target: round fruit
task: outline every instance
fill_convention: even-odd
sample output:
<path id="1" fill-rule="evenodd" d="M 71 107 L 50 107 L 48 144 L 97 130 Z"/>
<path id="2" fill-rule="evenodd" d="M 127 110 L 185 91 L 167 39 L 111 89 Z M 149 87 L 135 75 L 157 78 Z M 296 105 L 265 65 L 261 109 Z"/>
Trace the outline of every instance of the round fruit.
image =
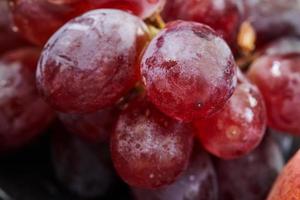
<path id="1" fill-rule="evenodd" d="M 123 11 L 104 9 L 89 12 L 72 20 L 66 24 L 57 32 L 52 37 L 46 45 L 40 59 L 37 72 L 37 84 L 40 92 L 48 103 L 61 112 L 76 113 L 94 112 L 112 105 L 116 102 L 133 87 L 139 78 L 139 60 L 140 54 L 147 43 L 149 39 L 146 25 L 138 18 Z"/>
<path id="2" fill-rule="evenodd" d="M 219 200 L 240 200 L 242 196 L 242 200 L 262 200 L 266 199 L 267 194 L 276 178 L 281 170 L 284 164 L 284 160 L 282 155 L 280 149 L 274 140 L 268 136 L 256 150 L 252 152 L 248 155 L 242 158 L 234 160 L 228 161 L 219 160 L 214 164 L 216 164 L 216 168 L 219 186 Z"/>
<path id="3" fill-rule="evenodd" d="M 53 113 L 49 106 L 38 96 L 35 86 L 35 74 L 36 66 L 39 55 L 40 52 L 35 49 L 19 49 L 5 54 L 0 60 L 0 139 L 0 152 L 6 151 L 20 147 L 24 145 L 40 134 L 47 126 L 53 118 Z"/>
<path id="4" fill-rule="evenodd" d="M 180 178 L 174 183 L 161 189 L 155 190 L 151 190 L 133 189 L 134 195 L 136 198 L 136 200 L 181 200 L 217 200 L 218 196 L 218 187 L 216 173 L 210 158 L 208 154 L 203 151 L 196 150 L 192 157 L 188 168 Z"/>
<path id="5" fill-rule="evenodd" d="M 253 150 L 261 141 L 265 134 L 267 121 L 265 105 L 262 96 L 256 86 L 253 85 L 243 78 L 244 79 L 239 78 L 237 87 L 233 95 L 225 105 L 223 109 L 210 118 L 197 121 L 195 124 L 198 130 L 198 135 L 204 147 L 213 154 L 224 159 L 234 159 L 243 156 Z"/>
<path id="6" fill-rule="evenodd" d="M 166 5 L 163 11 L 163 16 L 167 21 L 171 21 L 179 19 L 189 21 L 194 21 L 209 25 L 211 27 L 215 30 L 231 45 L 235 44 L 240 25 L 244 16 L 244 11 L 242 2 L 238 0 L 203 0 L 199 1 L 191 0 L 178 0 L 174 1 L 172 0 L 168 0 Z"/>
<path id="7" fill-rule="evenodd" d="M 115 168 L 119 174 L 129 185 L 147 189 L 156 188 L 168 185 L 174 182 L 178 177 L 186 168 L 189 160 L 193 142 L 193 129 L 188 125 L 176 121 L 166 116 L 158 110 L 143 97 L 134 101 L 122 112 L 117 123 L 115 131 L 111 138 L 111 152 Z"/>
<path id="8" fill-rule="evenodd" d="M 165 29 L 162 31 L 153 39 L 143 55 L 141 66 L 141 71 L 148 96 L 153 103 L 162 111 L 166 114 L 174 118 L 181 120 L 189 121 L 209 116 L 221 109 L 233 93 L 236 83 L 236 65 L 231 52 L 226 42 L 207 26 L 193 22 L 176 21 L 167 25 Z"/>
<path id="9" fill-rule="evenodd" d="M 252 65 L 248 73 L 249 77 L 259 88 L 265 100 L 268 116 L 268 125 L 273 128 L 285 132 L 296 134 L 300 134 L 300 123 L 299 125 L 300 112 L 300 54 L 288 54 L 284 55 L 263 56 L 257 59 Z"/>

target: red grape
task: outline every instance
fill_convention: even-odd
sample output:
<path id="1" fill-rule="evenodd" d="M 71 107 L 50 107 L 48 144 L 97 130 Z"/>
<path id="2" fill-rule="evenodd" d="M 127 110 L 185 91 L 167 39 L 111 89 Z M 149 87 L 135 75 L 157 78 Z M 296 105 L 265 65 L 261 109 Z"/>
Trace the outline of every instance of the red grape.
<path id="1" fill-rule="evenodd" d="M 13 32 L 12 28 L 12 24 L 11 20 L 9 16 L 9 10 L 8 5 L 6 1 L 0 1 L 0 55 L 10 50 L 12 50 L 19 47 L 27 45 L 27 44 L 17 33 Z"/>
<path id="2" fill-rule="evenodd" d="M 248 13 L 248 19 L 253 26 L 257 34 L 257 45 L 259 46 L 264 44 L 274 39 L 284 35 L 293 34 L 300 34 L 300 21 L 298 20 L 300 16 L 300 11 L 299 0 L 244 0 L 244 4 L 246 5 L 246 9 Z"/>
<path id="3" fill-rule="evenodd" d="M 57 178 L 62 183 L 72 192 L 80 196 L 88 198 L 103 195 L 108 191 L 115 181 L 116 179 L 110 159 L 109 154 L 109 148 L 106 144 L 102 144 L 95 146 L 84 142 L 75 137 L 68 134 L 61 130 L 55 133 L 52 143 L 52 151 L 53 163 Z"/>
<path id="4" fill-rule="evenodd" d="M 112 132 L 118 116 L 119 112 L 116 107 L 112 107 L 107 109 L 101 110 L 95 113 L 85 114 L 81 115 L 77 114 L 71 114 L 59 113 L 59 118 L 63 123 L 68 130 L 73 133 L 76 134 L 87 141 L 91 143 L 96 143 L 108 141 L 109 138 Z"/>
<path id="5" fill-rule="evenodd" d="M 233 93 L 236 83 L 236 65 L 230 49 L 222 38 L 218 37 L 216 33 L 207 26 L 193 22 L 176 21 L 167 25 L 165 29 L 161 32 L 153 39 L 143 55 L 141 66 L 141 71 L 148 95 L 152 102 L 162 111 L 166 114 L 177 119 L 188 121 L 208 116 L 221 109 Z"/>
<path id="6" fill-rule="evenodd" d="M 43 45 L 53 33 L 67 21 L 81 13 L 74 8 L 70 5 L 64 4 L 56 4 L 50 1 L 46 0 L 9 0 L 11 6 L 10 6 L 14 21 L 15 25 L 20 33 L 27 39 L 33 43 L 37 45 Z"/>
<path id="7" fill-rule="evenodd" d="M 188 125 L 176 121 L 166 116 L 159 111 L 150 103 L 144 98 L 140 98 L 130 103 L 130 104 L 121 114 L 117 123 L 115 131 L 111 138 L 111 152 L 115 167 L 119 174 L 129 185 L 147 189 L 158 188 L 170 184 L 175 181 L 180 174 L 186 169 L 189 159 L 192 147 L 193 129 Z"/>
<path id="8" fill-rule="evenodd" d="M 219 199 L 222 200 L 265 200 L 267 194 L 275 179 L 284 165 L 284 161 L 281 153 L 279 148 L 275 142 L 269 137 L 265 139 L 265 140 L 258 149 L 257 149 L 248 155 L 240 159 L 230 161 L 226 161 L 218 160 L 216 164 L 219 186 Z"/>
<path id="9" fill-rule="evenodd" d="M 300 65 L 300 54 L 289 54 L 287 55 L 283 55 L 263 56 L 257 59 L 252 65 L 248 73 L 250 78 L 259 88 L 265 100 L 268 114 L 268 123 L 270 127 L 285 132 L 300 134 L 300 124 L 298 119 L 300 118 Z"/>
<path id="10" fill-rule="evenodd" d="M 35 137 L 40 134 L 49 123 L 53 117 L 53 112 L 48 106 L 38 95 L 35 86 L 35 72 L 37 60 L 40 52 L 34 49 L 19 49 L 5 54 L 0 60 L 0 138 L 1 136 L 0 144 L 0 152 L 18 148 L 27 143 Z"/>
<path id="11" fill-rule="evenodd" d="M 141 52 L 148 41 L 149 37 L 146 26 L 142 20 L 123 11 L 103 9 L 92 11 L 72 20 L 65 25 L 56 33 L 52 37 L 46 45 L 39 62 L 37 73 L 37 84 L 40 91 L 48 103 L 61 112 L 77 113 L 94 112 L 98 110 L 114 104 L 117 101 L 130 89 L 131 89 L 139 78 L 139 57 Z"/>
<path id="12" fill-rule="evenodd" d="M 268 45 L 264 50 L 264 53 L 268 55 L 276 55 L 281 54 L 281 55 L 285 54 L 296 53 L 300 53 L 300 39 L 296 37 L 284 37 L 282 38 L 277 40 Z"/>
<path id="13" fill-rule="evenodd" d="M 195 124 L 198 130 L 198 134 L 201 141 L 204 146 L 208 151 L 217 156 L 226 159 L 231 159 L 243 156 L 253 150 L 261 141 L 264 135 L 266 128 L 266 111 L 263 99 L 257 87 L 253 85 L 246 80 L 239 79 L 237 87 L 233 95 L 225 105 L 221 111 L 209 118 L 197 121 Z"/>
<path id="14" fill-rule="evenodd" d="M 210 26 L 214 29 L 221 35 L 222 35 L 227 42 L 232 45 L 236 42 L 236 39 L 239 28 L 243 18 L 243 7 L 242 3 L 238 0 L 203 0 L 199 1 L 193 0 L 178 0 L 174 1 L 172 0 L 168 0 L 164 10 L 163 15 L 167 21 L 171 21 L 179 19 L 190 21 L 194 21 L 206 24 Z"/>
<path id="15" fill-rule="evenodd" d="M 155 12 L 159 12 L 166 0 L 84 0 L 86 1 L 78 0 L 9 0 L 15 24 L 19 31 L 26 38 L 33 43 L 37 45 L 41 45 L 45 44 L 52 34 L 60 28 L 64 24 L 71 19 L 80 15 L 87 11 L 99 8 L 114 8 L 128 11 L 143 18 L 149 17 L 151 15 Z"/>
<path id="16" fill-rule="evenodd" d="M 112 8 L 124 10 L 128 11 L 144 19 L 148 17 L 149 17 L 156 12 L 159 13 L 161 9 L 162 9 L 164 5 L 166 0 L 86 0 L 95 8 Z"/>
<path id="17" fill-rule="evenodd" d="M 217 200 L 218 194 L 218 187 L 216 174 L 212 163 L 210 158 L 208 154 L 203 151 L 196 151 L 192 157 L 188 168 L 180 178 L 180 179 L 171 185 L 161 189 L 155 190 L 150 190 L 134 189 L 134 195 L 136 198 L 136 200 Z"/>

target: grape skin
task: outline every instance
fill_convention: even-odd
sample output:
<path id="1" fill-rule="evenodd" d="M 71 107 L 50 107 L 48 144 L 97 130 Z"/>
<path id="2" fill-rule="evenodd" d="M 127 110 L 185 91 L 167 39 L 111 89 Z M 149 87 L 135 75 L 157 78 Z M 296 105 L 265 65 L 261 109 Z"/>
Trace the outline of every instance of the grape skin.
<path id="1" fill-rule="evenodd" d="M 111 153 L 115 168 L 124 181 L 130 185 L 140 188 L 148 189 L 159 188 L 173 183 L 186 168 L 189 160 L 192 147 L 193 137 L 193 130 L 189 125 L 178 122 L 166 116 L 159 111 L 150 103 L 144 98 L 139 98 L 129 104 L 129 106 L 121 113 L 114 132 L 111 138 Z"/>
<path id="2" fill-rule="evenodd" d="M 266 110 L 263 98 L 256 86 L 248 82 L 245 77 L 239 78 L 238 85 L 233 95 L 225 105 L 223 109 L 210 118 L 197 121 L 195 124 L 198 130 L 198 135 L 201 142 L 208 151 L 217 156 L 224 159 L 232 159 L 244 156 L 258 146 L 264 136 L 266 129 Z M 240 76 L 244 76 L 241 73 Z"/>
<path id="3" fill-rule="evenodd" d="M 40 52 L 37 49 L 25 48 L 23 49 L 15 50 L 7 53 L 1 57 L 0 62 L 0 120 L 0 153 L 10 151 L 21 147 L 28 143 L 40 134 L 49 124 L 52 120 L 54 116 L 52 109 L 39 97 L 35 87 L 35 72 L 37 60 Z"/>
<path id="4" fill-rule="evenodd" d="M 168 186 L 161 189 L 155 190 L 145 190 L 133 188 L 133 192 L 136 200 L 184 200 L 217 200 L 218 194 L 218 188 L 217 179 L 214 167 L 208 154 L 202 150 L 198 150 L 194 152 L 192 157 L 188 168 L 180 178 L 174 183 Z"/>
<path id="5" fill-rule="evenodd" d="M 238 0 L 203 0 L 199 1 L 189 0 L 178 0 L 174 1 L 172 0 L 168 0 L 162 14 L 164 18 L 168 21 L 178 20 L 179 19 L 189 21 L 194 21 L 206 24 L 213 28 L 215 30 L 232 46 L 236 43 L 236 39 L 239 28 L 240 25 L 244 16 L 244 9 L 242 2 Z"/>
<path id="6" fill-rule="evenodd" d="M 162 111 L 166 114 L 179 120 L 190 121 L 208 116 L 220 110 L 233 93 L 236 85 L 236 65 L 231 52 L 225 41 L 221 38 L 211 29 L 205 25 L 193 22 L 176 21 L 169 24 L 153 39 L 145 51 L 141 64 L 141 71 L 148 96 L 153 103 Z"/>
<path id="7" fill-rule="evenodd" d="M 271 55 L 280 55 L 296 53 L 300 53 L 300 40 L 299 38 L 290 36 L 291 37 L 284 37 L 277 40 L 276 40 L 268 45 L 267 45 L 263 51 L 264 54 Z"/>
<path id="8" fill-rule="evenodd" d="M 164 5 L 166 0 L 95 0 L 86 0 L 95 8 L 111 8 L 120 9 L 126 11 L 127 11 L 144 19 L 151 16 L 152 15 L 160 12 Z"/>
<path id="9" fill-rule="evenodd" d="M 59 111 L 69 113 L 82 113 L 93 112 L 110 106 L 114 104 L 133 87 L 139 78 L 139 66 L 138 61 L 141 52 L 149 40 L 149 36 L 146 25 L 138 18 L 123 11 L 106 9 L 92 11 L 72 20 L 65 25 L 49 40 L 44 49 L 40 58 L 37 73 L 37 85 L 41 94 L 49 104 Z"/>
<path id="10" fill-rule="evenodd" d="M 11 12 L 13 16 L 14 22 L 20 33 L 31 42 L 36 45 L 43 46 L 51 36 L 55 32 L 68 21 L 88 11 L 101 8 L 112 8 L 124 10 L 136 15 L 144 19 L 161 10 L 164 5 L 165 0 L 89 0 L 20 0 L 9 0 L 10 4 Z"/>
<path id="11" fill-rule="evenodd" d="M 12 27 L 12 21 L 9 14 L 9 10 L 8 5 L 6 1 L 0 1 L 0 55 L 2 55 L 4 53 L 17 48 L 28 45 L 27 42 L 22 39 L 18 33 L 13 32 Z"/>
<path id="12" fill-rule="evenodd" d="M 283 157 L 277 144 L 271 137 L 267 137 L 261 145 L 254 151 L 248 155 L 242 158 L 235 160 L 228 161 L 220 160 L 216 160 L 216 169 L 218 178 L 219 188 L 219 200 L 240 200 L 241 198 L 244 200 L 262 200 L 266 199 L 268 192 L 277 176 L 283 167 L 284 163 Z"/>
<path id="13" fill-rule="evenodd" d="M 257 46 L 261 46 L 277 38 L 287 35 L 293 35 L 291 34 L 300 35 L 300 21 L 299 23 L 300 11 L 299 0 L 244 0 L 245 7 L 247 12 L 247 19 L 252 25 L 257 34 Z"/>
<path id="14" fill-rule="evenodd" d="M 300 112 L 299 108 L 300 102 L 300 70 L 299 66 L 300 60 L 300 54 L 296 53 L 297 54 L 291 54 L 267 56 L 263 56 L 255 60 L 248 72 L 248 76 L 259 88 L 265 100 L 268 114 L 268 125 L 272 128 L 276 129 L 280 131 L 295 134 L 300 134 L 300 127 L 298 119 L 300 118 Z"/>

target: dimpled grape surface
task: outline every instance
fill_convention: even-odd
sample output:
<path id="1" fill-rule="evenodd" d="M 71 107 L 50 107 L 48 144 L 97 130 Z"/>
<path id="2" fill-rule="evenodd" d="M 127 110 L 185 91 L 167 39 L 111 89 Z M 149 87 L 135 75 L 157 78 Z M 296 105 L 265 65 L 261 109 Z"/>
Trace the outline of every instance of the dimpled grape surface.
<path id="1" fill-rule="evenodd" d="M 45 129 L 53 117 L 53 113 L 49 106 L 38 96 L 35 86 L 35 71 L 38 57 L 40 52 L 35 49 L 21 49 L 12 51 L 4 55 L 0 60 L 0 139 L 0 152 L 18 148 L 29 142 L 38 135 Z"/>
<path id="2" fill-rule="evenodd" d="M 141 98 L 134 101 L 122 112 L 117 123 L 115 131 L 111 138 L 111 152 L 115 168 L 124 181 L 133 186 L 146 189 L 157 188 L 173 183 L 186 168 L 189 160 L 192 147 L 193 129 L 188 125 L 176 121 L 166 116 L 159 111 L 150 103 L 145 98 Z"/>
<path id="3" fill-rule="evenodd" d="M 231 52 L 225 41 L 221 38 L 209 27 L 199 23 L 191 22 L 177 21 L 169 24 L 153 39 L 143 55 L 141 66 L 141 70 L 144 83 L 151 101 L 162 111 L 166 114 L 176 119 L 188 121 L 206 117 L 212 114 L 222 108 L 233 92 L 236 85 L 236 65 Z"/>
<path id="4" fill-rule="evenodd" d="M 194 151 L 194 154 L 191 159 L 188 169 L 184 173 L 176 182 L 168 186 L 161 189 L 155 190 L 151 190 L 133 189 L 134 196 L 136 197 L 136 200 L 217 200 L 218 194 L 218 187 L 216 173 L 210 158 L 208 154 L 203 151 Z"/>
<path id="5" fill-rule="evenodd" d="M 104 108 L 113 104 L 117 101 L 130 89 L 134 86 L 139 77 L 139 66 L 138 62 L 140 54 L 149 38 L 145 24 L 138 18 L 125 12 L 117 10 L 102 9 L 89 12 L 79 17 L 72 20 L 62 27 L 47 43 L 41 56 L 37 72 L 37 84 L 41 93 L 49 104 L 59 111 L 71 113 L 95 112 L 100 109 Z"/>
<path id="6" fill-rule="evenodd" d="M 224 159 L 231 159 L 243 156 L 255 148 L 261 141 L 265 134 L 267 118 L 264 100 L 257 87 L 246 80 L 239 79 L 237 87 L 233 95 L 226 104 L 222 110 L 214 115 L 210 118 L 196 122 L 196 124 L 198 131 L 198 135 L 204 147 L 213 154 Z"/>
<path id="7" fill-rule="evenodd" d="M 252 65 L 248 73 L 248 75 L 253 82 L 258 86 L 265 100 L 268 114 L 268 125 L 273 128 L 285 132 L 296 134 L 300 134 L 300 126 L 299 122 L 300 114 L 300 66 L 300 54 L 288 54 L 284 55 L 263 56 L 257 59 Z"/>

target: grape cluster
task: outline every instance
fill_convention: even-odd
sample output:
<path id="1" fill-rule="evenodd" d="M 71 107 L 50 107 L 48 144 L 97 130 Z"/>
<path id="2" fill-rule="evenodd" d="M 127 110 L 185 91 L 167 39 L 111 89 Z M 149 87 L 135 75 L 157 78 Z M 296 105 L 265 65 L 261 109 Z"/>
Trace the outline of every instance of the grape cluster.
<path id="1" fill-rule="evenodd" d="M 300 137 L 300 25 L 300 0 L 294 0 L 184 0 L 6 0 L 0 4 L 0 154 L 15 151 L 33 141 L 51 126 L 51 160 L 57 180 L 71 193 L 84 198 L 103 196 L 112 192 L 120 177 L 128 186 L 135 200 L 236 200 L 242 198 L 248 200 L 261 200 L 266 199 L 271 186 L 284 164 L 284 157 L 288 157 L 291 150 L 291 135 Z M 284 145 L 284 139 L 290 141 Z"/>

